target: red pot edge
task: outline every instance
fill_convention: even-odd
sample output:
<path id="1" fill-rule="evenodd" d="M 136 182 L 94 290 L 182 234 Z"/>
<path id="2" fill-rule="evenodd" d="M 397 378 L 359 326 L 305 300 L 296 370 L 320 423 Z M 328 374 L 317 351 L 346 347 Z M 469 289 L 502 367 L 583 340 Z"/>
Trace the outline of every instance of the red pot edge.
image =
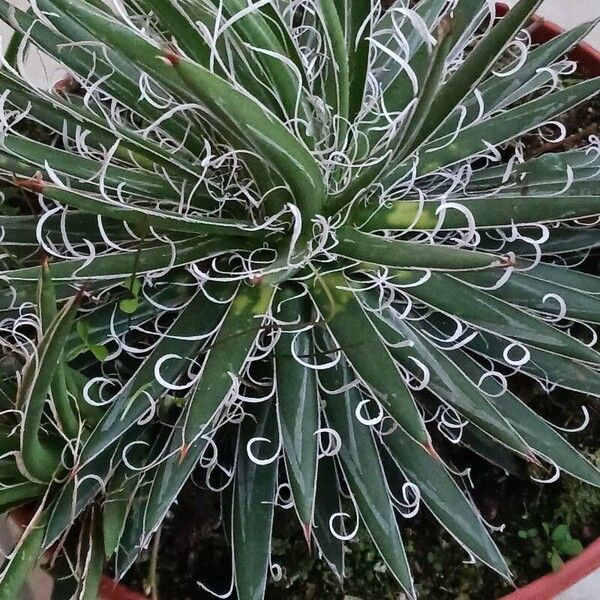
<path id="1" fill-rule="evenodd" d="M 498 600 L 551 600 L 570 587 L 582 580 L 600 568 L 600 538 L 587 547 L 583 553 L 567 562 L 558 572 L 548 574 L 504 597 Z M 569 57 L 578 63 L 578 73 L 590 77 L 600 76 L 600 52 L 587 43 L 581 43 L 570 52 Z M 533 20 L 539 24 L 531 32 L 533 43 L 539 43 L 546 42 L 563 33 L 564 29 L 552 22 L 537 16 Z M 509 7 L 501 2 L 496 2 L 498 17 L 504 16 L 509 11 Z"/>
<path id="2" fill-rule="evenodd" d="M 99 600 L 148 600 L 147 596 L 134 591 L 123 585 L 118 583 L 113 579 L 107 576 L 103 576 L 101 582 L 99 593 Z"/>
<path id="3" fill-rule="evenodd" d="M 599 538 L 584 550 L 581 554 L 567 562 L 558 572 L 545 575 L 524 587 L 503 597 L 498 600 L 551 600 L 564 591 L 582 580 L 600 568 L 600 540 Z"/>
<path id="4" fill-rule="evenodd" d="M 592 77 L 600 76 L 600 51 L 596 49 L 588 43 L 582 42 L 569 53 L 569 57 L 578 63 L 578 73 L 585 76 Z M 533 19 L 538 25 L 531 31 L 532 41 L 537 44 L 546 42 L 565 32 L 564 29 L 558 25 L 539 16 L 534 16 Z M 505 16 L 509 8 L 504 2 L 496 2 L 497 15 L 500 17 Z"/>

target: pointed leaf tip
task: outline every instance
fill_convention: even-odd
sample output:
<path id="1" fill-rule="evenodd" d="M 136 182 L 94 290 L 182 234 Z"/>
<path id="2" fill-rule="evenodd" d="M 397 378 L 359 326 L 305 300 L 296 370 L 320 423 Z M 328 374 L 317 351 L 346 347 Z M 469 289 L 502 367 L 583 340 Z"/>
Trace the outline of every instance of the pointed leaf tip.
<path id="1" fill-rule="evenodd" d="M 165 48 L 162 55 L 158 57 L 166 64 L 170 66 L 177 67 L 181 62 L 181 56 L 171 48 Z"/>
<path id="2" fill-rule="evenodd" d="M 181 448 L 179 458 L 179 464 L 181 465 L 185 460 L 189 453 L 190 448 L 191 444 L 184 444 Z"/>
<path id="3" fill-rule="evenodd" d="M 311 542 L 312 538 L 312 527 L 311 523 L 303 523 L 302 526 L 303 534 L 308 547 L 309 554 L 312 554 L 312 546 Z"/>
<path id="4" fill-rule="evenodd" d="M 533 451 L 531 451 L 526 454 L 526 460 L 530 463 L 535 465 L 539 467 L 543 467 L 542 463 L 539 460 L 536 456 Z"/>
<path id="5" fill-rule="evenodd" d="M 43 192 L 47 185 L 47 183 L 43 181 L 42 175 L 39 171 L 34 177 L 23 179 L 13 178 L 13 184 L 18 187 L 25 190 L 40 194 Z"/>
<path id="6" fill-rule="evenodd" d="M 426 444 L 425 443 L 424 447 L 428 454 L 435 460 L 439 462 L 443 462 L 441 458 L 437 452 L 431 440 Z"/>

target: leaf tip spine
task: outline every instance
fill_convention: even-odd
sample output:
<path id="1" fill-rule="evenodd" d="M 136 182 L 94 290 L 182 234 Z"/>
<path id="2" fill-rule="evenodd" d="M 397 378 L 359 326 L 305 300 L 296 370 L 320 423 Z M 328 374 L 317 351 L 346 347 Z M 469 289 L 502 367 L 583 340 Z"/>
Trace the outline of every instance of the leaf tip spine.
<path id="1" fill-rule="evenodd" d="M 189 453 L 190 448 L 190 444 L 186 443 L 181 447 L 179 457 L 179 463 L 180 465 L 184 462 L 186 458 Z"/>
<path id="2" fill-rule="evenodd" d="M 38 171 L 34 177 L 26 178 L 25 179 L 13 178 L 14 185 L 22 189 L 33 192 L 38 194 L 42 194 L 47 184 L 43 179 L 41 172 Z"/>
<path id="3" fill-rule="evenodd" d="M 311 553 L 312 555 L 312 546 L 311 542 L 312 534 L 312 525 L 309 521 L 308 523 L 303 523 L 302 526 L 303 534 L 308 547 L 309 556 Z"/>
<path id="4" fill-rule="evenodd" d="M 164 48 L 162 55 L 158 57 L 166 64 L 169 66 L 176 67 L 181 63 L 181 55 L 171 48 L 167 47 L 168 48 Z"/>

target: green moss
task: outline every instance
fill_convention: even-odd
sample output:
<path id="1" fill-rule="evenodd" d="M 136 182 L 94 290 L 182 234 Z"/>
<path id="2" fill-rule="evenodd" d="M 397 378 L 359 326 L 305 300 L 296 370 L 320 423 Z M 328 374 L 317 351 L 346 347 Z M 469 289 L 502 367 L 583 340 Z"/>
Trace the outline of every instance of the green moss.
<path id="1" fill-rule="evenodd" d="M 565 481 L 563 491 L 559 499 L 559 504 L 556 511 L 556 517 L 559 521 L 563 522 L 572 529 L 580 529 L 579 533 L 585 536 L 595 536 L 600 534 L 600 490 L 577 480 L 570 478 Z M 600 467 L 600 450 L 590 457 L 596 465 Z"/>

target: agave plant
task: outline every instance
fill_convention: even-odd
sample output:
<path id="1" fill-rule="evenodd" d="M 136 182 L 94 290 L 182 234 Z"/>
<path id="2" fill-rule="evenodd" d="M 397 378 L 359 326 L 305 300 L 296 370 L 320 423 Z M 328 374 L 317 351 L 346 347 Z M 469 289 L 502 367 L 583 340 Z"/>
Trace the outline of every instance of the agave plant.
<path id="1" fill-rule="evenodd" d="M 2 240 L 0 307 L 2 342 L 0 506 L 4 512 L 34 500 L 36 512 L 1 576 L 0 598 L 13 598 L 43 551 L 62 547 L 65 584 L 75 598 L 95 598 L 105 560 L 111 559 L 120 578 L 154 537 L 190 475 L 222 495 L 224 526 L 231 543 L 235 590 L 240 600 L 263 598 L 271 564 L 270 547 L 275 506 L 293 509 L 307 540 L 343 578 L 345 544 L 363 527 L 409 598 L 415 593 L 400 529 L 422 504 L 471 556 L 509 579 L 510 573 L 443 443 L 459 444 L 508 469 L 517 457 L 553 480 L 561 471 L 600 486 L 600 472 L 512 392 L 511 376 L 527 377 L 548 391 L 557 386 L 600 397 L 599 357 L 593 325 L 600 321 L 600 280 L 574 268 L 600 240 L 592 217 L 599 215 L 600 145 L 527 159 L 522 136 L 533 133 L 560 141 L 566 133 L 555 117 L 599 93 L 600 78 L 562 84 L 575 65 L 564 56 L 595 24 L 583 25 L 536 48 L 524 28 L 541 0 L 521 0 L 501 21 L 495 18 L 494 3 L 481 0 L 426 0 L 383 4 L 373 0 L 115 0 L 110 8 L 99 0 L 36 0 L 28 13 L 0 0 L 0 17 L 17 31 L 0 71 L 1 109 L 0 177 L 29 201 L 30 214 L 0 217 Z M 27 52 L 36 47 L 62 65 L 50 91 L 33 86 L 24 67 Z M 45 134 L 40 142 L 26 134 L 34 126 Z"/>

